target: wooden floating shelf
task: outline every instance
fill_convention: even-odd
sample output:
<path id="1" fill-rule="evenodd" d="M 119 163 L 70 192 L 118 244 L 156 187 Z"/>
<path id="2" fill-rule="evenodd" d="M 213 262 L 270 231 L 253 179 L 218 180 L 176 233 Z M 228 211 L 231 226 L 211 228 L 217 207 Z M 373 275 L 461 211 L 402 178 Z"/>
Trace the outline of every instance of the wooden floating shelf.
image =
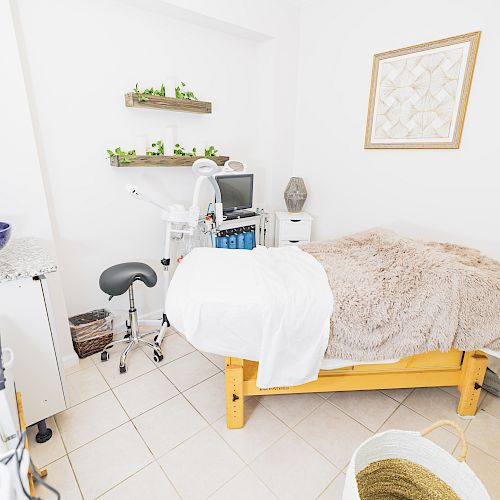
<path id="1" fill-rule="evenodd" d="M 120 161 L 120 158 L 116 156 L 110 158 L 110 162 L 111 166 L 120 167 L 189 167 L 193 165 L 194 161 L 201 158 L 206 158 L 201 156 L 180 156 L 148 155 L 146 156 L 140 155 L 129 157 L 129 162 Z M 222 166 L 230 158 L 227 156 L 212 156 L 207 158 L 213 160 L 217 165 Z"/>
<path id="2" fill-rule="evenodd" d="M 128 107 L 137 107 L 163 109 L 167 110 L 198 113 L 212 113 L 212 106 L 211 102 L 183 99 L 179 99 L 170 97 L 154 95 L 149 95 L 143 96 L 142 94 L 132 93 L 133 92 L 125 94 L 125 105 Z M 140 96 L 146 97 L 146 100 L 139 101 Z"/>

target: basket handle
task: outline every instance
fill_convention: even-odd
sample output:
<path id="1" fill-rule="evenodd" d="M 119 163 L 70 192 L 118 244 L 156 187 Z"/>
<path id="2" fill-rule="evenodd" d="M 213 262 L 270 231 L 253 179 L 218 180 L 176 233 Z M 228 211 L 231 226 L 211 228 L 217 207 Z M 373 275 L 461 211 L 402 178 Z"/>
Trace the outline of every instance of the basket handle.
<path id="1" fill-rule="evenodd" d="M 461 450 L 458 459 L 461 462 L 465 462 L 468 447 L 465 435 L 463 431 L 459 425 L 453 421 L 449 420 L 439 420 L 421 431 L 421 435 L 425 436 L 434 430 L 443 426 L 448 425 L 454 428 L 457 432 L 460 438 L 461 442 Z"/>

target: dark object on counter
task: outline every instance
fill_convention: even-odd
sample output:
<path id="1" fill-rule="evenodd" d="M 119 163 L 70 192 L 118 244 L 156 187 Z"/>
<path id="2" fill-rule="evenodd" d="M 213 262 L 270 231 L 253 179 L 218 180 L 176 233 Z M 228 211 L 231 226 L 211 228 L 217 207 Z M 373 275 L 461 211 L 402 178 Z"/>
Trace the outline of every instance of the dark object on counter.
<path id="1" fill-rule="evenodd" d="M 9 241 L 11 236 L 12 228 L 11 224 L 4 222 L 0 222 L 0 250 L 4 248 L 7 244 Z"/>

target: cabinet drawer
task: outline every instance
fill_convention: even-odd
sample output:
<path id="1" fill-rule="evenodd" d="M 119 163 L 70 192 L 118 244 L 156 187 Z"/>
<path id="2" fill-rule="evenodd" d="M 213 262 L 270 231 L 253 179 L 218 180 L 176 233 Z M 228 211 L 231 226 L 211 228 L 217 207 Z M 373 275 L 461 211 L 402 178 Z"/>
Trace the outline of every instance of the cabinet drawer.
<path id="1" fill-rule="evenodd" d="M 280 239 L 278 247 L 291 246 L 297 246 L 301 244 L 306 243 L 309 241 L 307 240 L 281 240 Z"/>
<path id="2" fill-rule="evenodd" d="M 293 219 L 289 221 L 280 221 L 279 227 L 280 241 L 287 240 L 309 240 L 310 236 L 311 228 L 311 221 L 306 221 L 300 220 L 294 221 Z"/>

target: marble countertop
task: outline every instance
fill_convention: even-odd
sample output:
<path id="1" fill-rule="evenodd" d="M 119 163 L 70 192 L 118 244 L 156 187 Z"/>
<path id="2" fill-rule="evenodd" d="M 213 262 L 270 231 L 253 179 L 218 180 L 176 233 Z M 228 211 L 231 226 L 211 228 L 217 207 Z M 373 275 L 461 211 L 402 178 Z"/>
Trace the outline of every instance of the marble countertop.
<path id="1" fill-rule="evenodd" d="M 40 241 L 34 238 L 19 238 L 11 240 L 3 250 L 0 250 L 0 283 L 25 278 L 43 275 L 58 270 L 55 261 L 45 249 Z"/>

